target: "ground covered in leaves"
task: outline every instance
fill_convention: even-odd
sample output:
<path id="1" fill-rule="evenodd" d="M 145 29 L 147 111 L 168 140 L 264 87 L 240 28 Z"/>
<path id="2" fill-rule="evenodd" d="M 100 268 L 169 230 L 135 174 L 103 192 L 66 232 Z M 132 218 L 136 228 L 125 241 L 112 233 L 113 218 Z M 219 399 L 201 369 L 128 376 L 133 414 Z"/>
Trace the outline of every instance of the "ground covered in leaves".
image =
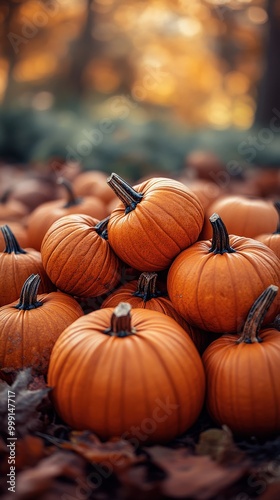
<path id="1" fill-rule="evenodd" d="M 280 436 L 270 441 L 260 442 L 253 438 L 245 441 L 234 439 L 228 429 L 217 428 L 204 410 L 193 428 L 167 445 L 139 446 L 132 442 L 117 438 L 103 443 L 90 431 L 75 431 L 60 420 L 51 403 L 51 392 L 42 377 L 33 377 L 28 369 L 18 373 L 13 381 L 0 383 L 0 497 L 5 500 L 12 498 L 23 500 L 38 499 L 42 500 L 127 499 L 189 499 L 244 500 L 255 498 L 266 500 L 280 500 Z M 8 399 L 15 393 L 16 423 L 16 441 L 8 432 Z M 11 464 L 15 460 L 15 493 L 8 489 L 13 483 L 8 483 Z M 16 446 L 15 459 L 10 445 L 15 442 Z"/>

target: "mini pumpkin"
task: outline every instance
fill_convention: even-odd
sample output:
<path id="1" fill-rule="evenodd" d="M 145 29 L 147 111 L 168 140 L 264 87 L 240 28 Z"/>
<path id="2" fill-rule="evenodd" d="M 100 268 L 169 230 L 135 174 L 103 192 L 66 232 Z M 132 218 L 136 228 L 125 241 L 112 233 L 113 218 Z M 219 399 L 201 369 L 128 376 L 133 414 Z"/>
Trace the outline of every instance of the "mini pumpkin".
<path id="1" fill-rule="evenodd" d="M 101 221 L 86 215 L 69 215 L 61 218 L 52 224 L 44 237 L 41 248 L 42 262 L 46 272 L 58 289 L 65 292 L 78 297 L 96 297 L 110 291 L 119 284 L 121 273 L 122 263 L 111 248 L 107 240 L 107 231 L 108 217 Z"/>
<path id="2" fill-rule="evenodd" d="M 205 367 L 207 383 L 207 408 L 212 418 L 220 425 L 226 425 L 236 434 L 248 437 L 253 436 L 267 438 L 280 432 L 280 388 L 278 383 L 280 375 L 280 332 L 272 327 L 262 328 L 262 320 L 278 292 L 278 286 L 270 285 L 255 301 L 250 310 L 241 335 L 224 335 L 210 345 L 203 354 L 203 362 Z"/>
<path id="3" fill-rule="evenodd" d="M 71 183 L 65 179 L 59 179 L 59 183 L 66 190 L 67 198 L 50 201 L 39 205 L 29 216 L 27 220 L 27 229 L 29 244 L 35 249 L 40 250 L 43 238 L 52 223 L 64 216 L 72 214 L 86 214 L 100 220 L 107 216 L 107 212 L 104 203 L 98 198 L 93 196 L 87 197 L 77 197 L 73 191 Z"/>
<path id="4" fill-rule="evenodd" d="M 260 241 L 266 245 L 276 254 L 279 259 L 280 257 L 280 203 L 279 201 L 274 203 L 276 209 L 278 213 L 278 222 L 276 230 L 272 233 L 267 233 L 261 234 L 255 237 L 258 241 Z"/>
<path id="5" fill-rule="evenodd" d="M 108 179 L 108 183 L 121 200 L 118 206 L 112 211 L 108 225 L 108 236 L 109 242 L 117 255 L 128 265 L 141 271 L 158 271 L 168 268 L 175 256 L 196 241 L 201 230 L 204 218 L 204 211 L 201 204 L 196 195 L 181 182 L 166 178 L 151 178 L 133 187 L 114 172 Z"/>
<path id="6" fill-rule="evenodd" d="M 254 238 L 262 233 L 269 233 L 274 231 L 278 221 L 278 215 L 272 201 L 254 197 L 250 197 L 239 195 L 228 195 L 213 202 L 206 211 L 204 224 L 200 239 L 206 239 L 211 238 L 212 234 L 211 224 L 209 222 L 209 217 L 214 213 L 218 213 L 223 220 L 229 233 L 250 238 Z"/>
<path id="7" fill-rule="evenodd" d="M 90 429 L 103 439 L 119 436 L 124 438 L 137 439 L 139 444 L 167 441 L 182 433 L 195 422 L 201 410 L 204 401 L 205 377 L 201 359 L 192 341 L 175 320 L 159 312 L 136 308 L 132 309 L 129 303 L 119 303 L 117 307 L 100 309 L 80 318 L 63 332 L 55 344 L 51 356 L 48 374 L 48 384 L 53 388 L 52 397 L 56 409 L 65 422 L 75 429 Z"/>
<path id="8" fill-rule="evenodd" d="M 75 299 L 61 292 L 54 292 L 38 295 L 38 289 L 40 282 L 40 277 L 37 273 L 29 276 L 23 284 L 19 300 L 13 302 L 0 308 L 0 321 L 1 325 L 0 338 L 0 379 L 1 373 L 6 375 L 12 371 L 31 367 L 35 375 L 36 374 L 46 375 L 51 351 L 55 342 L 63 330 L 81 316 L 83 315 L 83 311 Z"/>
<path id="9" fill-rule="evenodd" d="M 209 218 L 213 229 L 213 239 L 199 241 L 181 253 L 173 262 L 169 270 L 167 278 L 167 288 L 169 296 L 176 310 L 190 324 L 201 329 L 217 333 L 235 333 L 241 331 L 251 306 L 263 289 L 273 282 L 277 287 L 280 283 L 280 261 L 273 252 L 264 244 L 253 239 L 232 235 L 228 235 L 227 228 L 218 214 L 214 214 Z M 280 303 L 279 297 L 274 303 L 265 319 L 266 323 L 272 320 L 279 311 Z"/>
<path id="10" fill-rule="evenodd" d="M 31 274 L 39 274 L 41 279 L 39 291 L 41 293 L 46 293 L 55 290 L 55 286 L 51 281 L 44 269 L 40 252 L 31 248 L 22 249 L 8 225 L 5 225 L 0 228 L 5 241 L 5 248 L 3 252 L 0 252 L 0 280 L 1 284 L 0 291 L 0 306 L 6 305 L 18 299 L 20 295 L 22 284 Z"/>

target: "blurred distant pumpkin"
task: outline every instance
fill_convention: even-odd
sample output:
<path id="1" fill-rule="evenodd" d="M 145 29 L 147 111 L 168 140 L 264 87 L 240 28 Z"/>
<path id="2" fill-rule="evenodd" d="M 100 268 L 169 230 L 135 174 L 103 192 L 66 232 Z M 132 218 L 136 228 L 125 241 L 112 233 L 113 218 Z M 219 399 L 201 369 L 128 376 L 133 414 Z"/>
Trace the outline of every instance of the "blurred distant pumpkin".
<path id="1" fill-rule="evenodd" d="M 206 211 L 204 224 L 200 239 L 207 239 L 212 237 L 212 229 L 208 218 L 214 213 L 218 213 L 222 219 L 227 228 L 227 233 L 250 238 L 254 238 L 260 234 L 273 232 L 277 226 L 278 220 L 278 215 L 272 201 L 259 198 L 254 198 L 238 195 L 230 196 L 228 195 L 213 202 Z"/>
<path id="2" fill-rule="evenodd" d="M 64 216 L 72 214 L 86 214 L 100 220 L 107 216 L 107 212 L 104 203 L 98 198 L 93 196 L 81 197 L 75 195 L 70 182 L 64 179 L 60 179 L 59 184 L 63 186 L 67 194 L 66 198 L 47 202 L 42 204 L 33 211 L 29 216 L 27 220 L 27 231 L 30 245 L 35 249 L 40 250 L 42 241 L 47 231 L 53 222 Z"/>

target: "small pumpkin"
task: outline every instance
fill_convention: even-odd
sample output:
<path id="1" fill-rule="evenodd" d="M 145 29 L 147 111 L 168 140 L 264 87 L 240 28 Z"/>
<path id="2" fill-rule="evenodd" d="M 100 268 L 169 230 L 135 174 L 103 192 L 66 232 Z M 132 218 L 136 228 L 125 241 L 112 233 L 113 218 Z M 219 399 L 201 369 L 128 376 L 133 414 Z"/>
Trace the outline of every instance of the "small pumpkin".
<path id="1" fill-rule="evenodd" d="M 117 255 L 128 265 L 141 271 L 158 271 L 168 268 L 175 256 L 196 241 L 202 228 L 204 213 L 202 206 L 195 194 L 183 184 L 178 181 L 166 178 L 151 178 L 133 187 L 116 174 L 112 173 L 107 182 L 121 200 L 118 206 L 112 211 L 108 225 L 108 236 L 109 242 Z"/>
<path id="2" fill-rule="evenodd" d="M 242 329 L 251 305 L 265 287 L 273 282 L 277 287 L 280 283 L 280 261 L 273 252 L 265 245 L 253 239 L 232 235 L 228 235 L 227 228 L 218 214 L 214 214 L 209 218 L 213 229 L 213 239 L 199 241 L 179 254 L 170 267 L 167 278 L 167 286 L 168 294 L 176 310 L 189 324 L 207 331 L 218 333 L 233 333 L 238 332 Z M 279 297 L 273 305 L 265 319 L 266 323 L 272 320 L 279 311 L 280 303 Z"/>
<path id="3" fill-rule="evenodd" d="M 263 318 L 278 292 L 278 286 L 270 285 L 255 301 L 250 310 L 241 335 L 224 335 L 214 342 L 207 348 L 202 357 L 206 372 L 207 388 L 207 408 L 212 418 L 220 425 L 226 425 L 236 434 L 249 437 L 254 436 L 266 438 L 280 432 L 280 387 L 278 382 L 280 375 L 280 332 L 272 327 L 262 328 Z"/>
<path id="4" fill-rule="evenodd" d="M 136 308 L 132 309 L 129 303 L 119 303 L 117 307 L 100 309 L 80 318 L 63 332 L 55 344 L 51 356 L 48 373 L 48 384 L 53 387 L 52 398 L 56 409 L 65 422 L 75 429 L 90 429 L 103 439 L 119 436 L 125 438 L 138 439 L 138 443 L 165 442 L 182 433 L 194 423 L 200 413 L 204 400 L 205 376 L 201 359 L 192 341 L 175 320 L 159 312 Z"/>
<path id="5" fill-rule="evenodd" d="M 205 216 L 205 221 L 200 239 L 206 239 L 211 238 L 212 232 L 211 226 L 209 222 L 209 217 L 214 213 L 218 213 L 223 220 L 229 233 L 250 238 L 254 238 L 262 233 L 269 233 L 274 231 L 278 221 L 278 215 L 272 201 L 259 198 L 255 198 L 239 195 L 228 195 L 213 202 L 206 211 Z"/>
<path id="6" fill-rule="evenodd" d="M 79 173 L 73 182 L 73 188 L 75 193 L 79 196 L 96 196 L 100 198 L 106 205 L 110 203 L 114 200 L 119 201 L 113 190 L 109 186 L 107 183 L 107 174 L 104 172 L 96 170 L 90 170 Z"/>
<path id="7" fill-rule="evenodd" d="M 28 241 L 27 232 L 25 227 L 21 222 L 4 220 L 0 220 L 0 227 L 3 226 L 8 225 L 15 237 L 19 244 L 21 248 L 25 248 L 29 246 Z M 4 237 L 2 233 L 2 231 L 0 231 L 0 252 L 4 252 L 6 245 Z"/>
<path id="8" fill-rule="evenodd" d="M 0 378 L 2 373 L 6 374 L 12 371 L 32 367 L 33 372 L 36 374 L 46 375 L 51 351 L 55 342 L 63 330 L 81 316 L 83 315 L 83 311 L 75 299 L 61 292 L 54 292 L 38 295 L 38 289 L 40 282 L 40 276 L 37 274 L 32 274 L 27 278 L 22 287 L 19 300 L 13 302 L 0 308 L 0 321 L 1 325 L 0 340 Z"/>
<path id="9" fill-rule="evenodd" d="M 30 214 L 27 220 L 27 229 L 29 244 L 35 249 L 40 250 L 43 238 L 52 223 L 64 216 L 72 214 L 86 214 L 100 220 L 107 216 L 107 212 L 104 204 L 98 197 L 77 197 L 74 193 L 70 182 L 65 179 L 59 179 L 58 181 L 60 185 L 64 187 L 67 193 L 67 199 L 60 199 L 47 202 L 40 205 Z"/>
<path id="10" fill-rule="evenodd" d="M 8 188 L 0 197 L 0 218 L 7 221 L 17 221 L 23 219 L 29 212 L 27 206 L 21 202 L 17 200 L 13 200 L 10 196 L 13 188 Z"/>
<path id="11" fill-rule="evenodd" d="M 108 217 L 101 221 L 86 215 L 76 215 L 72 214 L 61 218 L 52 224 L 48 230 L 42 242 L 41 251 L 43 265 L 47 274 L 58 289 L 65 292 L 78 297 L 95 297 L 111 291 L 119 284 L 121 273 L 122 263 L 110 246 L 107 239 L 107 231 Z"/>
<path id="12" fill-rule="evenodd" d="M 0 291 L 0 306 L 6 305 L 18 299 L 20 295 L 22 284 L 31 274 L 39 274 L 41 279 L 39 291 L 41 293 L 46 293 L 55 290 L 55 286 L 51 281 L 44 269 L 40 252 L 31 248 L 22 249 L 8 225 L 5 225 L 0 228 L 5 241 L 5 248 L 3 252 L 0 252 L 0 280 L 1 284 Z"/>
<path id="13" fill-rule="evenodd" d="M 119 302 L 128 302 L 134 308 L 142 308 L 161 312 L 173 318 L 184 328 L 187 326 L 185 321 L 176 311 L 168 296 L 166 291 L 157 288 L 157 273 L 142 272 L 138 280 L 133 280 L 122 285 L 105 299 L 100 307 L 116 307 Z"/>
<path id="14" fill-rule="evenodd" d="M 269 247 L 277 256 L 279 259 L 280 257 L 280 202 L 278 201 L 274 203 L 274 205 L 278 213 L 278 222 L 276 230 L 272 233 L 269 233 L 261 234 L 255 237 L 255 239 L 263 243 Z"/>

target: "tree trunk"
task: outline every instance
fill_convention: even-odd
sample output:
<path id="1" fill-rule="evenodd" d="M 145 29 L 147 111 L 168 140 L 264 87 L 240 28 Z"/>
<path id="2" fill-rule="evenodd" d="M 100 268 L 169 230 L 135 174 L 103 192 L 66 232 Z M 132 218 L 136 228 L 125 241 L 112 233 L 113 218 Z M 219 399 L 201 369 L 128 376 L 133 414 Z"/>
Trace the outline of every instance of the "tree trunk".
<path id="1" fill-rule="evenodd" d="M 268 0 L 267 6 L 267 10 L 269 18 L 269 28 L 267 36 L 266 48 L 264 56 L 265 60 L 264 74 L 260 84 L 259 93 L 255 118 L 255 125 L 267 126 L 269 123 L 273 114 L 273 109 L 276 108 L 280 113 L 280 67 L 279 63 L 280 59 L 280 9 L 279 0 Z"/>

